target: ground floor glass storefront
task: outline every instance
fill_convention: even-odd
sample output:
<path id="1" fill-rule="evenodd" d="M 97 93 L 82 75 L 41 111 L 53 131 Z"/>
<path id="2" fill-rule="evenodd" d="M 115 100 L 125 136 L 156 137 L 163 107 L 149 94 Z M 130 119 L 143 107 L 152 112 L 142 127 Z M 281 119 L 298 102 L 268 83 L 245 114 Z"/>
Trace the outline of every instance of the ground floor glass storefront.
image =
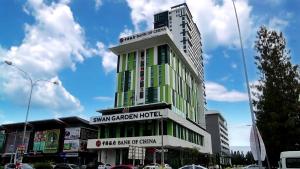
<path id="1" fill-rule="evenodd" d="M 196 150 L 192 149 L 176 149 L 168 147 L 165 148 L 169 151 L 164 153 L 165 164 L 169 164 L 173 168 L 179 168 L 179 167 L 184 165 L 193 163 L 196 164 L 200 164 L 204 166 L 208 166 L 209 160 L 209 155 L 200 153 Z M 111 162 L 111 160 L 115 160 L 115 165 L 122 164 L 133 164 L 133 159 L 128 159 L 128 155 L 129 149 L 123 148 L 125 149 L 108 149 L 98 150 L 101 151 L 101 157 L 102 161 L 106 161 Z M 147 148 L 146 151 L 144 162 L 144 164 L 148 164 L 152 163 L 156 161 L 156 163 L 161 163 L 161 153 L 156 152 L 154 156 L 153 148 Z M 136 159 L 134 163 L 135 164 L 143 164 L 143 161 L 141 160 Z M 156 160 L 154 160 L 155 156 Z"/>
<path id="2" fill-rule="evenodd" d="M 138 121 L 122 123 L 111 124 L 101 125 L 99 126 L 98 137 L 99 138 L 101 139 L 110 138 L 135 137 L 148 136 L 154 136 L 161 135 L 161 121 L 159 120 L 150 120 L 146 121 Z M 163 122 L 163 135 L 168 135 L 176 137 L 183 140 L 189 141 L 189 142 L 203 146 L 204 142 L 203 141 L 204 137 L 200 134 L 193 131 L 173 121 L 168 119 L 167 121 L 166 118 Z"/>

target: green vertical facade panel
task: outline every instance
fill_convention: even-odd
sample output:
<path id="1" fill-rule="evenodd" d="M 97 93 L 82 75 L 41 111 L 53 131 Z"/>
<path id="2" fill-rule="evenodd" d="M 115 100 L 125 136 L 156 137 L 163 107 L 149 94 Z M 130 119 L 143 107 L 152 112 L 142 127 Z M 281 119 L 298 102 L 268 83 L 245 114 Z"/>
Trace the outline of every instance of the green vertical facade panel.
<path id="1" fill-rule="evenodd" d="M 122 57 L 121 61 L 122 59 L 122 67 L 121 71 L 125 71 L 126 69 L 126 54 L 123 54 Z"/>
<path id="2" fill-rule="evenodd" d="M 167 123 L 167 135 L 171 135 L 172 137 L 173 133 L 173 122 L 170 120 L 168 120 Z"/>
<path id="3" fill-rule="evenodd" d="M 154 78 L 153 77 L 154 80 L 154 84 L 153 82 L 154 87 L 158 87 L 159 86 L 158 77 L 158 72 L 159 74 L 158 69 L 158 65 L 154 65 L 152 66 L 153 70 L 153 74 Z"/>
<path id="4" fill-rule="evenodd" d="M 165 85 L 166 85 L 166 78 L 165 73 L 166 75 L 165 71 L 166 73 L 166 64 L 163 64 L 161 69 L 162 69 L 161 73 L 162 79 L 161 77 L 162 81 L 162 84 Z"/>
<path id="5" fill-rule="evenodd" d="M 118 94 L 118 107 L 121 107 L 122 105 L 123 96 L 122 98 L 122 92 L 121 92 L 119 93 Z"/>
<path id="6" fill-rule="evenodd" d="M 164 92 L 163 88 L 165 87 L 163 86 L 158 87 L 160 88 L 160 96 L 159 100 L 162 102 L 165 101 L 164 94 L 163 90 Z"/>
<path id="7" fill-rule="evenodd" d="M 148 82 L 149 75 L 148 77 L 149 72 L 148 67 L 145 67 L 144 70 L 144 84 L 145 88 L 148 88 L 149 87 Z"/>
<path id="8" fill-rule="evenodd" d="M 131 71 L 133 72 L 132 80 L 132 84 L 134 84 L 132 86 L 134 87 L 130 90 L 135 90 L 136 86 L 136 70 Z"/>

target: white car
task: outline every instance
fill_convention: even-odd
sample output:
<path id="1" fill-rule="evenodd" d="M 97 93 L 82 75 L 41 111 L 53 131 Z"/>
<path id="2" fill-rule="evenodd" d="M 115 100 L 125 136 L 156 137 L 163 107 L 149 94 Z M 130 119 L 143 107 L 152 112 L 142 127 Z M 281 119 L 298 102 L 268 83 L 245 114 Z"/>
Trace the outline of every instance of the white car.
<path id="1" fill-rule="evenodd" d="M 258 165 L 256 164 L 251 164 L 253 165 L 249 165 L 245 167 L 242 168 L 244 169 L 260 169 Z M 262 167 L 262 169 L 265 169 L 265 167 Z"/>
<path id="2" fill-rule="evenodd" d="M 207 169 L 207 168 L 200 165 L 197 165 L 193 164 L 191 165 L 186 165 L 182 167 L 178 168 L 181 169 Z"/>
<path id="3" fill-rule="evenodd" d="M 142 169 L 159 169 L 160 168 L 159 164 L 152 163 L 152 164 L 147 165 Z"/>
<path id="4" fill-rule="evenodd" d="M 172 169 L 172 167 L 170 165 L 166 164 L 164 165 L 164 169 Z"/>
<path id="5" fill-rule="evenodd" d="M 98 167 L 98 169 L 110 169 L 112 166 L 109 164 L 100 164 Z"/>

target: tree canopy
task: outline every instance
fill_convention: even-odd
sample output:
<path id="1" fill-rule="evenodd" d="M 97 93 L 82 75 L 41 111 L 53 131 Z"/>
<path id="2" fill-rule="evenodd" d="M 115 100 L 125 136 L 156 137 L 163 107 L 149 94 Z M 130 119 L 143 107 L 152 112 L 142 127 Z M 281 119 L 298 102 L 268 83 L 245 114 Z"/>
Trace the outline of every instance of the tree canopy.
<path id="1" fill-rule="evenodd" d="M 255 43 L 255 47 L 257 54 L 255 57 L 255 63 L 257 66 L 260 77 L 258 82 L 254 87 L 257 89 L 253 93 L 255 97 L 253 100 L 257 122 L 258 129 L 259 129 L 265 144 L 268 157 L 272 166 L 276 166 L 281 151 L 296 150 L 300 143 L 300 103 L 299 99 L 300 93 L 300 78 L 298 65 L 293 65 L 291 61 L 290 51 L 286 49 L 286 40 L 281 32 L 278 32 L 273 30 L 269 30 L 265 27 L 260 27 L 257 33 L 257 39 Z"/>

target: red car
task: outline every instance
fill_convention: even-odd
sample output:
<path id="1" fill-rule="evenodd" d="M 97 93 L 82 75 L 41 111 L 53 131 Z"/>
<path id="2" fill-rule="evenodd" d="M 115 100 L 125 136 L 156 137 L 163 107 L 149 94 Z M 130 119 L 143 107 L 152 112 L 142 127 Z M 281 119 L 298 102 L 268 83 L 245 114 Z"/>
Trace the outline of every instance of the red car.
<path id="1" fill-rule="evenodd" d="M 135 169 L 137 168 L 131 165 L 118 165 L 111 168 L 112 169 Z"/>

